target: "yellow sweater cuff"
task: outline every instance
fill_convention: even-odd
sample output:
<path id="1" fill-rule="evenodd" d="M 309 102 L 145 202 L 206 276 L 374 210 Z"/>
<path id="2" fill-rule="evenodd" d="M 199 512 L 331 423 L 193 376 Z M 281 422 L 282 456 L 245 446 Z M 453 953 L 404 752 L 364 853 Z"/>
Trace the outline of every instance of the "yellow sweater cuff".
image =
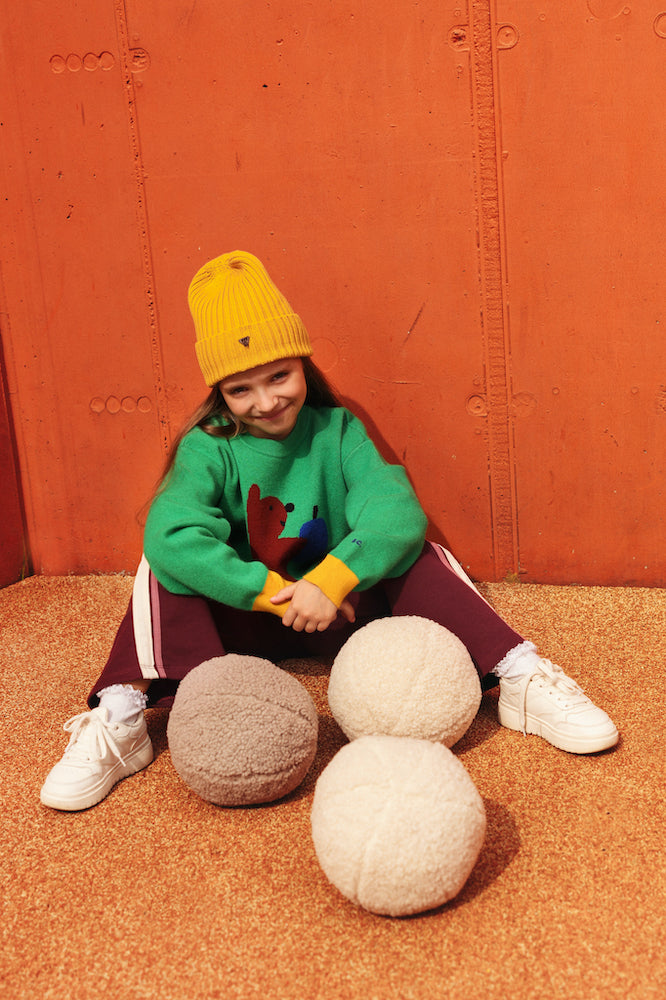
<path id="1" fill-rule="evenodd" d="M 302 578 L 314 584 L 339 608 L 346 595 L 359 583 L 359 578 L 338 558 L 329 554 L 312 570 Z"/>
<path id="2" fill-rule="evenodd" d="M 273 604 L 270 599 L 281 590 L 289 584 L 276 572 L 269 570 L 267 576 L 263 589 L 257 596 L 254 601 L 252 608 L 253 611 L 264 611 L 282 617 L 288 606 L 289 602 L 284 602 L 280 604 Z"/>

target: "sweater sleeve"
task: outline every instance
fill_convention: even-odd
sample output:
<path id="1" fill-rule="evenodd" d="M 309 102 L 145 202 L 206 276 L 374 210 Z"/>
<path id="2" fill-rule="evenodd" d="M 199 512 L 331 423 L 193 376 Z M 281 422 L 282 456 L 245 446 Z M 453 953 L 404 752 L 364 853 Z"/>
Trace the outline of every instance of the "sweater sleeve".
<path id="1" fill-rule="evenodd" d="M 342 438 L 342 468 L 347 489 L 345 511 L 349 532 L 304 578 L 314 583 L 338 606 L 352 589 L 364 590 L 384 579 L 401 575 L 413 564 L 424 546 L 427 518 L 416 497 L 403 467 L 388 464 L 381 456 L 358 419 L 349 414 L 348 423 Z"/>
<path id="2" fill-rule="evenodd" d="M 165 483 L 151 505 L 144 532 L 144 552 L 153 572 L 161 584 L 172 593 L 204 597 L 244 610 L 264 610 L 281 616 L 287 606 L 271 605 L 270 598 L 287 584 L 283 578 L 259 561 L 244 561 L 229 542 L 232 531 L 231 519 L 225 513 L 225 489 L 229 489 L 228 472 L 220 452 L 219 440 L 197 429 L 186 436 L 179 446 L 173 467 Z"/>

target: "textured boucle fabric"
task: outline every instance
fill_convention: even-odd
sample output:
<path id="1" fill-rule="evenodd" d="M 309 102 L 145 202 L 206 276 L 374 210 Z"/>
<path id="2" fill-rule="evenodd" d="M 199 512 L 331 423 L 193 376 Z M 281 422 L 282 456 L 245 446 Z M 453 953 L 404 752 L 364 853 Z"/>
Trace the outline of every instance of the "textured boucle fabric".
<path id="1" fill-rule="evenodd" d="M 340 749 L 316 783 L 311 818 L 313 840 L 317 857 L 326 876 L 343 895 L 364 908 L 379 914 L 400 916 L 429 910 L 450 900 L 460 891 L 476 863 L 485 835 L 486 820 L 483 801 L 461 762 L 444 745 L 428 741 L 384 736 L 364 736 Z"/>
<path id="2" fill-rule="evenodd" d="M 190 788 L 205 800 L 224 806 L 246 805 L 272 801 L 282 797 L 298 786 L 305 776 L 315 756 L 317 746 L 318 716 L 312 698 L 296 679 L 268 661 L 254 657 L 231 654 L 204 662 L 188 674 L 180 683 L 169 718 L 167 734 L 172 761 L 177 772 Z"/>
<path id="3" fill-rule="evenodd" d="M 482 695 L 479 678 L 470 656 L 461 641 L 445 628 L 429 620 L 414 615 L 376 620 L 354 633 L 340 651 L 332 667 L 328 689 L 328 701 L 333 716 L 350 740 L 365 735 L 381 734 L 433 740 L 450 747 L 463 737 L 478 712 Z"/>

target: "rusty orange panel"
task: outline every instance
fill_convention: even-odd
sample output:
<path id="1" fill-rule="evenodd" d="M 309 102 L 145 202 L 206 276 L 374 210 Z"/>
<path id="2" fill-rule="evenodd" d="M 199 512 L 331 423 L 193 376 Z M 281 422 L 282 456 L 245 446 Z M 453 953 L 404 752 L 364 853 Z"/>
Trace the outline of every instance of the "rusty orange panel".
<path id="1" fill-rule="evenodd" d="M 666 63 L 666 15 L 653 5 L 603 0 L 564 4 L 556 0 L 507 0 L 498 4 L 497 60 L 501 99 L 501 155 L 506 233 L 506 300 L 509 324 L 513 425 L 521 572 L 526 579 L 557 582 L 666 584 L 666 521 L 663 510 L 666 485 L 666 344 L 664 333 L 664 245 L 666 131 L 663 113 L 663 88 Z"/>
<path id="2" fill-rule="evenodd" d="M 8 211 L 3 232 L 3 270 L 6 304 L 11 324 L 11 342 L 5 345 L 19 449 L 29 532 L 36 572 L 56 573 L 131 568 L 141 553 L 141 532 L 134 516 L 147 496 L 159 468 L 164 410 L 157 338 L 149 277 L 150 246 L 141 228 L 140 185 L 130 140 L 131 120 L 117 46 L 113 6 L 90 3 L 52 5 L 31 0 L 3 11 L 2 82 L 7 101 L 4 111 L 3 187 Z"/>
<path id="3" fill-rule="evenodd" d="M 480 315 L 473 129 L 469 49 L 456 41 L 456 26 L 467 17 L 456 4 L 425 5 L 377 0 L 319 5 L 297 0 L 286 7 L 255 2 L 226 6 L 223 18 L 216 2 L 151 4 L 127 4 L 129 44 L 146 52 L 145 70 L 134 79 L 157 281 L 165 369 L 173 414 L 184 414 L 200 396 L 200 377 L 191 354 L 191 332 L 182 289 L 204 260 L 230 247 L 248 248 L 259 255 L 302 315 L 315 341 L 315 356 L 376 433 L 386 452 L 407 464 L 437 534 L 469 557 L 477 573 L 494 574 L 486 431 L 467 406 L 485 383 L 485 358 L 479 328 Z"/>
<path id="4" fill-rule="evenodd" d="M 479 576 L 495 572 L 486 429 L 476 416 L 477 397 L 484 392 L 486 360 L 480 324 L 474 122 L 470 100 L 471 72 L 464 5 L 421 5 L 403 0 L 315 5 L 298 0 L 285 7 L 252 0 L 236 6 L 212 0 L 99 4 L 91 0 L 52 5 L 28 0 L 5 13 L 5 77 L 15 94 L 9 118 L 14 142 L 4 155 L 13 212 L 5 238 L 8 309 L 12 315 L 11 367 L 31 531 L 39 570 L 51 572 L 133 568 L 140 537 L 133 518 L 159 467 L 163 441 L 202 397 L 185 294 L 190 277 L 204 260 L 227 249 L 249 249 L 259 255 L 305 319 L 315 342 L 316 357 L 375 432 L 384 451 L 406 463 L 433 523 L 433 535 L 447 540 Z"/>
<path id="5" fill-rule="evenodd" d="M 3 12 L 0 74 L 6 99 L 0 165 L 7 202 L 1 230 L 4 303 L 12 334 L 4 342 L 31 544 L 38 572 L 134 569 L 142 538 L 134 516 L 150 492 L 169 438 L 202 395 L 185 295 L 190 276 L 205 259 L 234 247 L 256 252 L 302 315 L 315 342 L 316 358 L 372 429 L 385 453 L 406 463 L 431 520 L 433 535 L 446 540 L 478 577 L 493 578 L 510 572 L 544 582 L 664 583 L 663 453 L 666 413 L 661 298 L 664 131 L 660 103 L 666 40 L 666 15 L 629 2 L 490 0 L 425 5 L 405 0 L 276 5 L 253 0 L 237 6 L 213 0 L 121 0 L 117 3 L 24 1 Z"/>

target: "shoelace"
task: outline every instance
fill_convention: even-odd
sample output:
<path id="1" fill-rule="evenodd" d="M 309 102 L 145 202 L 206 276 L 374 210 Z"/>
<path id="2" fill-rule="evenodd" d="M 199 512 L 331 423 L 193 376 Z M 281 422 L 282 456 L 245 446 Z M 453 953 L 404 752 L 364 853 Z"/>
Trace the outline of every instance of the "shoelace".
<path id="1" fill-rule="evenodd" d="M 107 749 L 125 766 L 125 762 L 112 735 L 104 719 L 93 711 L 87 711 L 74 716 L 67 720 L 63 726 L 64 730 L 71 734 L 65 753 L 70 759 L 77 758 L 81 761 L 89 761 L 91 749 L 97 759 L 102 759 Z M 87 740 L 85 748 L 82 744 L 81 737 L 90 730 L 91 726 L 92 746 Z"/>
<path id="2" fill-rule="evenodd" d="M 571 678 L 557 665 L 546 659 L 541 659 L 537 670 L 532 674 L 527 675 L 521 680 L 520 689 L 519 712 L 519 722 L 522 732 L 526 735 L 526 711 L 527 691 L 530 683 L 535 677 L 539 677 L 547 681 L 561 693 L 581 697 L 586 700 L 586 696 L 578 684 Z M 571 701 L 579 700 L 575 697 Z"/>

